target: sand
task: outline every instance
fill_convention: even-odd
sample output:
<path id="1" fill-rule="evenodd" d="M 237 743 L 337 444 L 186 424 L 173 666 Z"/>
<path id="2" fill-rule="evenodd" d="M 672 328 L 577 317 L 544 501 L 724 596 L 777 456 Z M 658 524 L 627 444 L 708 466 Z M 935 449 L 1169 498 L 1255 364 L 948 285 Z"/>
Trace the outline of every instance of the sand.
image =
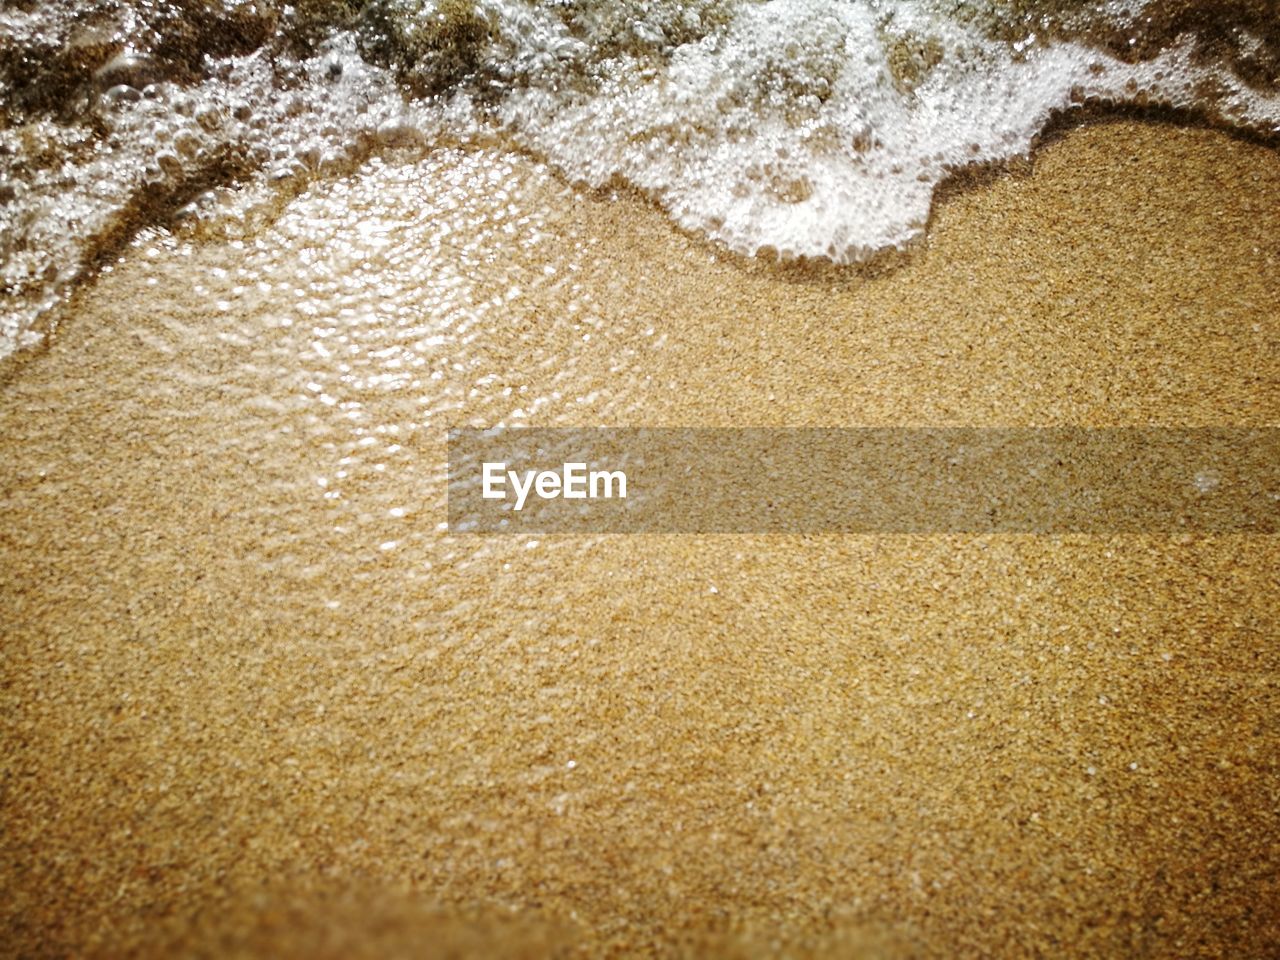
<path id="1" fill-rule="evenodd" d="M 244 241 L 145 236 L 71 305 L 48 349 L 5 369 L 0 387 L 0 953 L 25 956 L 418 956 L 426 943 L 458 955 L 1042 955 L 1263 956 L 1280 950 L 1280 646 L 1280 547 L 1272 536 L 449 536 L 444 524 L 443 439 L 449 425 L 1268 425 L 1280 421 L 1280 154 L 1217 132 L 1119 120 L 1068 132 L 1040 152 L 1033 170 L 951 192 L 916 255 L 862 272 L 774 267 L 721 256 L 637 198 L 577 193 L 518 155 L 451 150 L 378 159 L 349 180 L 317 186 Z"/>

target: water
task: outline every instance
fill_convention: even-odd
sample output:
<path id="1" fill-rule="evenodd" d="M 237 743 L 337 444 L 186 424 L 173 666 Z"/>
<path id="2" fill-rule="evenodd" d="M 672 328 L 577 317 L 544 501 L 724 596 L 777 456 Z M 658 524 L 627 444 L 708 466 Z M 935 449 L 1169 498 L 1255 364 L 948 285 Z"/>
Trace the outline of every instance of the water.
<path id="1" fill-rule="evenodd" d="M 18 4 L 0 14 L 0 286 L 0 356 L 41 342 L 66 294 L 144 225 L 158 223 L 199 236 L 253 235 L 303 184 L 351 170 L 373 151 L 495 139 L 538 156 L 569 180 L 594 187 L 624 182 L 654 198 L 676 223 L 740 255 L 859 262 L 922 237 L 936 187 L 957 170 L 1027 155 L 1053 115 L 1094 103 L 1168 107 L 1270 137 L 1280 131 L 1275 4 L 1054 3 L 732 0 L 529 3 L 524 0 L 314 0 L 294 6 L 229 1 L 68 3 Z"/>

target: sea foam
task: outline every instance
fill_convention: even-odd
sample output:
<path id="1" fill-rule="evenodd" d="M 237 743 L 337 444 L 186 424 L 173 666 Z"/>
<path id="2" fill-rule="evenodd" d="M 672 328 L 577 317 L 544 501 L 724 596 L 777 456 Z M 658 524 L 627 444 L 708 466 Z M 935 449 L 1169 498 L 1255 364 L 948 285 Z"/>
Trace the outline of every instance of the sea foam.
<path id="1" fill-rule="evenodd" d="M 372 151 L 450 141 L 498 141 L 532 152 L 570 180 L 595 187 L 622 181 L 652 197 L 681 226 L 742 255 L 857 263 L 921 237 L 939 184 L 958 170 L 1027 155 L 1053 115 L 1092 103 L 1166 107 L 1267 136 L 1280 134 L 1274 40 L 1233 21 L 1211 45 L 1195 24 L 1172 22 L 1153 41 L 1151 6 L 1140 2 L 1048 4 L 791 0 L 564 0 L 373 0 L 362 5 L 309 4 L 311 22 L 300 25 L 295 7 L 228 2 L 202 6 L 205 50 L 176 47 L 154 5 L 58 3 L 0 13 L 0 79 L 4 79 L 0 136 L 0 356 L 40 341 L 52 309 L 139 229 L 151 224 L 230 235 L 249 233 L 304 182 L 346 172 Z M 51 99 L 38 85 L 61 84 Z"/>
<path id="2" fill-rule="evenodd" d="M 522 30 L 526 47 L 544 52 L 526 79 L 503 98 L 496 112 L 520 144 L 537 151 L 568 176 L 597 187 L 619 177 L 655 197 L 680 225 L 721 242 L 736 253 L 855 262 L 918 238 L 924 229 L 935 189 L 949 174 L 968 165 L 998 163 L 1028 152 L 1053 113 L 1091 102 L 1144 104 L 1200 111 L 1216 119 L 1272 131 L 1280 130 L 1280 97 L 1250 87 L 1221 64 L 1197 62 L 1194 37 L 1184 37 L 1154 57 L 1131 64 L 1080 41 L 1045 39 L 1032 32 L 1013 42 L 992 37 L 981 18 L 957 19 L 957 3 L 832 3 L 819 0 L 735 4 L 729 16 L 695 40 L 652 54 L 650 42 L 615 51 L 597 66 L 598 82 L 586 89 L 572 80 L 581 59 L 594 56 L 551 15 Z M 1110 5 L 1110 20 L 1139 14 L 1141 4 Z M 496 17 L 502 23 L 511 5 L 500 5 Z"/>

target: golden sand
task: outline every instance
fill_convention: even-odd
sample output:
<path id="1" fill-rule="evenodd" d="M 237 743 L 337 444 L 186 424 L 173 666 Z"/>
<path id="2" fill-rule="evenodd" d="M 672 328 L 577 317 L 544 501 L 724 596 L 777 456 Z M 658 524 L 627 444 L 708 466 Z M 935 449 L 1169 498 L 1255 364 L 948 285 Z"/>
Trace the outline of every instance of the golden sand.
<path id="1" fill-rule="evenodd" d="M 1280 419 L 1280 155 L 1219 133 L 1117 121 L 1075 131 L 1042 151 L 1033 170 L 950 196 L 916 256 L 869 272 L 780 268 L 721 257 L 638 200 L 576 194 L 519 156 L 451 151 L 374 162 L 351 180 L 318 186 L 244 242 L 145 238 L 74 303 L 47 352 L 10 366 L 0 387 L 0 804 L 0 952 L 11 955 L 418 956 L 427 945 L 450 955 L 1045 955 L 1264 956 L 1280 949 L 1280 546 L 1270 537 L 455 537 L 444 532 L 443 434 L 450 425 L 1276 424 Z"/>

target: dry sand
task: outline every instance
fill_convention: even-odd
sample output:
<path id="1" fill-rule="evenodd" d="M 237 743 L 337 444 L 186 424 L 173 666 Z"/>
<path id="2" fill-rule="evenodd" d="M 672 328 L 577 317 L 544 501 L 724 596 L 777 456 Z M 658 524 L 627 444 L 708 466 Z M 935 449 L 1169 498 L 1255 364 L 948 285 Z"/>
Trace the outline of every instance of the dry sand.
<path id="1" fill-rule="evenodd" d="M 443 530 L 443 431 L 452 424 L 706 425 L 1061 424 L 1276 424 L 1280 416 L 1280 154 L 1215 132 L 1117 121 L 1074 131 L 1042 151 L 1034 170 L 951 196 L 915 258 L 868 273 L 777 268 L 720 257 L 638 200 L 575 194 L 519 156 L 451 151 L 373 163 L 351 180 L 317 187 L 244 243 L 145 238 L 74 303 L 48 351 L 10 367 L 0 388 L 0 817 L 0 952 L 11 955 L 419 955 L 426 944 L 462 954 L 808 954 L 1264 956 L 1280 951 L 1280 545 L 1271 537 L 450 537 Z"/>

